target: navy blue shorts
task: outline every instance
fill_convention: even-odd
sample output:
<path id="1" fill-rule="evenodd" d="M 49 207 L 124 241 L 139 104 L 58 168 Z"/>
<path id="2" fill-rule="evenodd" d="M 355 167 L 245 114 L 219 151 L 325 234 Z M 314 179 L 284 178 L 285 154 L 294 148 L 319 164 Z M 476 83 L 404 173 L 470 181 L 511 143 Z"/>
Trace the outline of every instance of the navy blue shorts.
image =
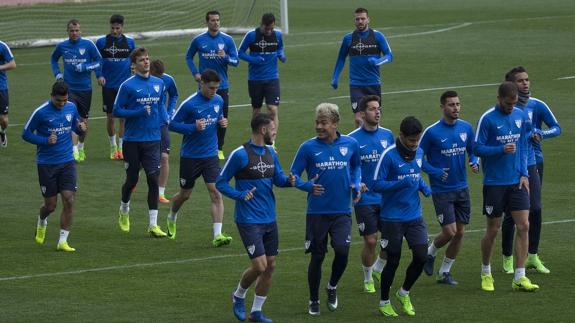
<path id="1" fill-rule="evenodd" d="M 280 100 L 280 83 L 278 78 L 273 80 L 248 80 L 248 87 L 249 95 L 251 99 L 251 104 L 253 108 L 262 108 L 264 97 L 265 99 L 266 105 L 270 105 L 279 106 Z"/>
<path id="2" fill-rule="evenodd" d="M 518 188 L 519 184 L 512 184 L 514 185 L 492 186 L 483 185 L 483 214 L 490 218 L 497 218 L 502 216 L 504 212 L 510 212 L 530 209 L 529 196 L 528 192 L 524 187 Z"/>
<path id="3" fill-rule="evenodd" d="M 249 257 L 251 259 L 264 255 L 267 256 L 276 256 L 278 253 L 279 241 L 277 223 L 273 222 L 274 223 L 262 224 L 248 224 L 236 223 L 240 235 Z"/>
<path id="4" fill-rule="evenodd" d="M 380 219 L 380 205 L 374 204 L 376 205 L 358 205 L 354 206 L 355 214 L 360 236 L 364 236 L 371 235 L 378 232 L 379 225 Z"/>
<path id="5" fill-rule="evenodd" d="M 380 243 L 381 248 L 394 253 L 401 253 L 401 248 L 404 236 L 410 248 L 419 245 L 427 245 L 428 239 L 427 226 L 422 216 L 421 218 L 412 221 L 402 222 L 394 222 L 381 220 L 380 225 L 381 236 Z"/>
<path id="6" fill-rule="evenodd" d="M 223 116 L 226 118 L 228 117 L 229 107 L 229 96 L 228 89 L 218 89 L 218 90 L 216 93 L 221 96 L 224 102 L 222 109 Z"/>
<path id="7" fill-rule="evenodd" d="M 437 220 L 441 226 L 447 225 L 457 221 L 464 224 L 469 224 L 471 212 L 469 191 L 467 187 L 459 190 L 447 192 L 433 193 L 432 197 L 436 213 Z"/>
<path id="8" fill-rule="evenodd" d="M 0 114 L 5 115 L 7 115 L 9 111 L 9 99 L 8 90 L 0 90 Z"/>
<path id="9" fill-rule="evenodd" d="M 352 223 L 351 216 L 346 214 L 333 214 L 328 215 L 322 214 L 312 214 L 314 215 L 307 214 L 306 220 L 305 252 L 314 254 L 315 255 L 324 255 L 327 251 L 328 234 L 331 240 L 331 244 L 332 248 L 341 247 L 349 248 L 351 243 L 351 227 Z"/>
<path id="10" fill-rule="evenodd" d="M 161 136 L 160 145 L 160 149 L 161 153 L 164 153 L 169 154 L 170 150 L 170 134 L 168 128 L 168 124 L 164 125 L 160 128 Z"/>
<path id="11" fill-rule="evenodd" d="M 70 191 L 75 192 L 77 188 L 76 181 L 77 177 L 76 168 L 76 163 L 73 161 L 61 164 L 37 164 L 40 188 L 42 195 L 46 198 L 55 196 L 62 191 Z"/>
<path id="12" fill-rule="evenodd" d="M 528 167 L 529 181 L 529 187 L 530 209 L 533 210 L 539 210 L 542 208 L 541 199 L 541 181 L 540 179 L 537 165 L 533 165 Z"/>
<path id="13" fill-rule="evenodd" d="M 127 173 L 134 172 L 138 173 L 142 166 L 147 174 L 152 174 L 155 172 L 159 172 L 160 166 L 160 141 L 133 142 L 123 141 L 123 145 L 124 165 Z"/>
<path id="14" fill-rule="evenodd" d="M 68 101 L 73 102 L 77 107 L 77 111 L 81 118 L 88 119 L 91 106 L 92 90 L 86 91 L 75 91 L 69 90 L 69 96 Z"/>
<path id="15" fill-rule="evenodd" d="M 369 95 L 376 95 L 381 98 L 381 85 L 374 85 L 372 86 L 350 86 L 350 97 L 352 109 L 352 112 L 355 113 L 359 112 L 358 107 L 359 109 L 359 103 L 364 96 Z"/>
<path id="16" fill-rule="evenodd" d="M 113 112 L 113 108 L 116 97 L 118 93 L 119 89 L 102 87 L 102 98 L 103 106 L 102 108 L 103 112 L 111 114 Z"/>
<path id="17" fill-rule="evenodd" d="M 180 187 L 184 189 L 191 189 L 194 187 L 195 181 L 198 177 L 202 176 L 205 183 L 215 183 L 220 171 L 219 160 L 217 156 L 201 158 L 189 158 L 181 157 L 180 162 Z"/>

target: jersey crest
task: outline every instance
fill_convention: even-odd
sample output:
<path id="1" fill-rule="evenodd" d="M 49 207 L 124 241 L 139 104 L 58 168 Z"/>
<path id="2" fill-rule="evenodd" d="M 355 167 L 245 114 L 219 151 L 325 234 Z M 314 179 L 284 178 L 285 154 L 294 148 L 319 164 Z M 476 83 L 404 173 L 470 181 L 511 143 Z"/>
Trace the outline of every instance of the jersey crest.
<path id="1" fill-rule="evenodd" d="M 383 148 L 387 148 L 388 144 L 388 141 L 386 140 L 381 140 L 380 142 Z"/>
<path id="2" fill-rule="evenodd" d="M 160 90 L 160 85 L 155 85 L 153 86 L 155 91 L 158 93 Z"/>
<path id="3" fill-rule="evenodd" d="M 346 156 L 346 155 L 348 151 L 348 147 L 339 147 L 339 150 L 342 156 Z"/>
<path id="4" fill-rule="evenodd" d="M 65 117 L 68 122 L 70 122 L 72 118 L 72 115 L 70 114 L 66 114 Z"/>
<path id="5" fill-rule="evenodd" d="M 221 107 L 217 104 L 215 104 L 214 106 L 214 110 L 217 114 L 219 112 L 220 108 Z"/>
<path id="6" fill-rule="evenodd" d="M 467 137 L 467 133 L 463 132 L 459 134 L 460 139 L 464 142 L 466 142 Z"/>
<path id="7" fill-rule="evenodd" d="M 515 123 L 517 127 L 517 128 L 521 128 L 522 122 L 522 120 L 521 119 L 517 119 L 516 118 Z"/>
<path id="8" fill-rule="evenodd" d="M 423 166 L 422 165 L 422 159 L 417 159 L 416 162 L 419 167 Z"/>
<path id="9" fill-rule="evenodd" d="M 79 51 L 80 55 L 84 55 L 84 54 L 86 50 L 85 48 L 79 48 Z"/>

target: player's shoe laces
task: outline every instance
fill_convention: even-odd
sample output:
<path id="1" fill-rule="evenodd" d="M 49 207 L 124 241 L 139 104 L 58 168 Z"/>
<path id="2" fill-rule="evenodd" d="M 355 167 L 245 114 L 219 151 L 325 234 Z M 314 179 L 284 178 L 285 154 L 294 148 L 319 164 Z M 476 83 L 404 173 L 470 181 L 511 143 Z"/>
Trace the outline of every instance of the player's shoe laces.
<path id="1" fill-rule="evenodd" d="M 365 282 L 363 288 L 364 292 L 371 293 L 375 293 L 376 291 L 375 287 L 374 282 L 373 280 Z"/>
<path id="2" fill-rule="evenodd" d="M 118 223 L 120 228 L 123 232 L 129 232 L 130 230 L 130 225 L 129 214 L 128 212 L 124 213 L 120 210 L 119 213 Z"/>
<path id="3" fill-rule="evenodd" d="M 382 306 L 379 306 L 379 311 L 383 316 L 390 317 L 397 317 L 398 315 L 391 303 L 389 303 Z"/>
<path id="4" fill-rule="evenodd" d="M 317 316 L 320 315 L 320 305 L 319 301 L 309 301 L 309 306 L 308 313 L 313 316 Z"/>
<path id="5" fill-rule="evenodd" d="M 381 281 L 381 272 L 378 272 L 374 270 L 373 272 L 372 270 L 372 278 L 373 278 L 375 282 L 380 283 Z"/>
<path id="6" fill-rule="evenodd" d="M 111 160 L 115 160 L 118 159 L 117 156 L 117 146 L 113 145 L 115 146 L 110 146 L 110 158 Z"/>
<path id="7" fill-rule="evenodd" d="M 78 161 L 84 161 L 86 158 L 85 149 L 81 148 L 83 149 L 79 149 L 78 152 L 79 156 Z"/>
<path id="8" fill-rule="evenodd" d="M 162 194 L 162 195 L 159 196 L 159 201 L 160 203 L 164 203 L 165 204 L 170 203 L 170 200 L 165 197 L 166 196 Z"/>
<path id="9" fill-rule="evenodd" d="M 225 155 L 223 151 L 224 150 L 218 150 L 218 159 L 221 160 L 225 160 Z"/>
<path id="10" fill-rule="evenodd" d="M 434 262 L 436 257 L 429 255 L 427 255 L 427 258 L 423 268 L 424 272 L 429 276 L 432 276 L 433 274 Z"/>
<path id="11" fill-rule="evenodd" d="M 5 148 L 7 147 L 8 143 L 8 141 L 7 136 L 5 132 L 0 132 L 0 147 Z"/>
<path id="12" fill-rule="evenodd" d="M 213 239 L 212 243 L 214 247 L 218 247 L 226 245 L 228 245 L 232 242 L 233 238 L 230 236 L 228 236 L 223 233 L 221 233 Z"/>
<path id="13" fill-rule="evenodd" d="M 453 285 L 457 285 L 458 283 L 458 282 L 454 280 L 453 276 L 448 272 L 444 272 L 444 273 L 438 275 L 437 280 L 438 283 L 442 284 Z"/>
<path id="14" fill-rule="evenodd" d="M 47 226 L 43 226 L 37 225 L 36 229 L 35 242 L 39 244 L 43 244 L 45 240 L 45 238 L 46 230 Z"/>
<path id="15" fill-rule="evenodd" d="M 532 268 L 536 269 L 537 272 L 544 274 L 549 274 L 550 270 L 544 266 L 544 264 L 539 258 L 537 254 L 529 254 L 525 264 L 525 268 L 527 269 Z"/>
<path id="16" fill-rule="evenodd" d="M 152 237 L 159 238 L 167 237 L 167 233 L 163 232 L 159 226 L 155 225 L 148 228 L 148 232 Z"/>
<path id="17" fill-rule="evenodd" d="M 531 283 L 531 282 L 527 277 L 523 276 L 517 281 L 513 280 L 512 285 L 513 290 L 515 291 L 519 291 L 534 292 L 538 290 L 539 286 L 535 284 Z"/>
<path id="18" fill-rule="evenodd" d="M 481 287 L 484 291 L 488 291 L 490 292 L 494 291 L 494 280 L 491 274 L 486 274 L 482 273 L 481 276 Z"/>
<path id="19" fill-rule="evenodd" d="M 337 309 L 338 305 L 337 290 L 335 289 L 326 288 L 327 296 L 327 306 L 330 311 L 334 311 Z"/>
<path id="20" fill-rule="evenodd" d="M 265 316 L 262 312 L 263 311 L 253 311 L 255 312 L 251 312 L 248 318 L 249 321 L 251 322 L 255 322 L 272 323 L 273 321 Z"/>
<path id="21" fill-rule="evenodd" d="M 507 273 L 508 274 L 514 274 L 513 256 L 505 256 L 504 254 L 503 259 L 503 272 Z"/>
<path id="22" fill-rule="evenodd" d="M 168 217 L 167 222 L 167 232 L 168 238 L 173 239 L 177 238 L 176 237 L 176 221 L 172 220 L 171 221 Z"/>
<path id="23" fill-rule="evenodd" d="M 77 250 L 74 248 L 70 247 L 68 243 L 65 241 L 66 242 L 58 243 L 57 247 L 57 251 L 71 252 L 75 252 Z"/>
<path id="24" fill-rule="evenodd" d="M 240 298 L 235 296 L 233 292 L 232 294 L 233 312 L 236 318 L 240 321 L 245 321 L 246 317 L 245 308 L 245 299 Z"/>
<path id="25" fill-rule="evenodd" d="M 415 316 L 415 313 L 413 305 L 411 304 L 410 297 L 409 295 L 401 296 L 398 291 L 395 295 L 401 304 L 403 312 L 407 314 L 409 316 Z"/>

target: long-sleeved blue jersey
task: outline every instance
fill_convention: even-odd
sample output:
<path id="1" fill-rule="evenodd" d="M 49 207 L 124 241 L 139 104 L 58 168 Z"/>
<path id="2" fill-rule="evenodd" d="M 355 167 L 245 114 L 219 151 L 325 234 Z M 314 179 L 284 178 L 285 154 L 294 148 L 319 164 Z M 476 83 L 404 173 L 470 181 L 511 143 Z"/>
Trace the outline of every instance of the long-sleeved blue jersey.
<path id="1" fill-rule="evenodd" d="M 0 42 L 0 65 L 2 65 L 14 60 L 14 57 L 10 49 L 7 44 L 1 41 Z M 7 90 L 8 88 L 6 72 L 4 70 L 0 70 L 0 90 Z"/>
<path id="2" fill-rule="evenodd" d="M 81 121 L 75 104 L 68 101 L 60 110 L 49 100 L 33 111 L 22 132 L 22 138 L 28 142 L 37 145 L 36 159 L 38 164 L 61 164 L 74 161 L 72 145 L 72 130 L 79 135 L 78 123 Z M 48 144 L 49 136 L 53 133 L 57 134 L 57 140 L 55 144 Z"/>
<path id="3" fill-rule="evenodd" d="M 102 76 L 101 67 L 101 62 L 102 58 L 94 43 L 91 40 L 80 38 L 76 41 L 66 40 L 58 44 L 52 53 L 51 58 L 51 66 L 53 75 L 57 77 L 61 72 L 58 62 L 59 58 L 62 57 L 64 70 L 63 75 L 64 80 L 72 91 L 87 91 L 91 90 L 91 72 L 94 71 L 97 77 Z"/>
<path id="4" fill-rule="evenodd" d="M 359 144 L 361 160 L 361 166 L 362 182 L 368 187 L 372 187 L 373 177 L 377 164 L 383 151 L 389 146 L 393 145 L 394 141 L 392 132 L 388 129 L 380 127 L 377 130 L 373 131 L 368 130 L 363 127 L 360 127 L 350 133 L 349 136 L 357 140 Z M 379 205 L 381 201 L 381 193 L 369 190 L 362 193 L 360 201 L 355 204 L 357 205 Z"/>
<path id="5" fill-rule="evenodd" d="M 350 86 L 365 86 L 380 85 L 381 83 L 379 66 L 392 62 L 393 56 L 388 43 L 384 35 L 380 32 L 369 29 L 361 32 L 357 30 L 344 36 L 342 42 L 334 69 L 332 80 L 332 84 L 336 84 L 340 74 L 345 64 L 346 56 L 350 56 L 349 78 Z"/>
<path id="6" fill-rule="evenodd" d="M 561 128 L 557 120 L 546 103 L 536 98 L 529 98 L 528 102 L 525 109 L 532 121 L 533 128 L 533 132 L 538 133 L 543 140 L 555 137 L 561 135 Z M 544 159 L 541 147 L 541 142 L 533 141 L 532 142 L 536 163 L 542 163 Z M 547 129 L 542 129 L 543 124 L 547 125 Z"/>
<path id="7" fill-rule="evenodd" d="M 299 147 L 291 167 L 291 172 L 299 178 L 304 170 L 305 170 L 310 181 L 296 184 L 299 189 L 308 192 L 307 203 L 307 214 L 351 214 L 351 204 L 352 184 L 356 190 L 360 190 L 361 172 L 361 160 L 358 142 L 353 137 L 338 134 L 337 139 L 330 144 L 316 138 L 309 139 Z M 311 180 L 317 175 L 318 179 L 314 182 L 323 186 L 326 192 L 318 196 L 312 194 L 312 185 Z"/>
<path id="8" fill-rule="evenodd" d="M 528 145 L 527 140 L 528 132 L 527 128 L 530 121 L 527 115 L 521 109 L 515 108 L 508 114 L 504 113 L 499 106 L 495 106 L 484 113 L 480 119 L 477 127 L 473 152 L 477 156 L 481 158 L 484 179 L 483 184 L 493 186 L 519 184 L 521 176 L 528 176 L 527 165 Z M 504 153 L 504 145 L 510 143 L 515 143 L 516 147 L 515 153 L 510 154 Z"/>
<path id="9" fill-rule="evenodd" d="M 424 152 L 426 159 L 423 160 L 422 170 L 429 175 L 430 184 L 433 192 L 446 192 L 458 190 L 468 187 L 467 179 L 466 158 L 465 154 L 468 154 L 470 164 L 478 164 L 478 158 L 473 155 L 473 143 L 474 135 L 471 124 L 463 120 L 458 120 L 452 125 L 448 124 L 442 119 L 425 129 L 421 138 L 419 146 Z M 448 175 L 446 181 L 442 180 L 442 176 L 445 171 Z"/>
<path id="10" fill-rule="evenodd" d="M 106 80 L 104 87 L 114 89 L 118 89 L 121 84 L 131 76 L 130 61 L 130 54 L 135 48 L 135 42 L 133 38 L 122 35 L 116 37 L 110 34 L 100 38 L 96 42 L 96 46 L 102 58 L 102 75 Z"/>
<path id="11" fill-rule="evenodd" d="M 276 30 L 269 36 L 265 35 L 261 32 L 260 27 L 247 33 L 244 37 L 240 45 L 239 52 L 239 57 L 249 63 L 248 68 L 248 80 L 273 80 L 279 78 L 278 63 L 278 59 L 285 62 L 286 57 L 284 52 L 282 36 L 281 32 Z M 249 48 L 249 54 L 246 52 Z"/>
<path id="12" fill-rule="evenodd" d="M 164 98 L 162 103 L 167 112 L 168 118 L 164 123 L 165 124 L 169 123 L 169 119 L 174 115 L 176 104 L 179 96 L 176 84 L 174 78 L 170 75 L 165 73 L 160 77 L 164 82 Z"/>
<path id="13" fill-rule="evenodd" d="M 161 139 L 160 128 L 164 121 L 168 118 L 166 110 L 163 106 L 164 96 L 164 82 L 159 78 L 152 76 L 146 77 L 136 74 L 127 80 L 120 86 L 118 94 L 114 103 L 113 113 L 114 117 L 125 118 L 125 130 L 123 140 L 129 142 L 135 142 L 158 141 Z"/>
<path id="14" fill-rule="evenodd" d="M 204 32 L 193 39 L 188 49 L 186 56 L 186 62 L 193 75 L 200 74 L 207 69 L 211 69 L 216 71 L 220 77 L 220 84 L 219 89 L 229 89 L 229 82 L 227 73 L 228 65 L 237 66 L 239 62 L 237 50 L 232 37 L 219 31 L 217 35 L 213 36 L 208 32 Z M 193 58 L 197 52 L 198 56 L 199 69 L 195 66 Z M 223 58 L 218 56 L 218 50 L 224 50 L 225 54 Z"/>
<path id="15" fill-rule="evenodd" d="M 181 147 L 181 157 L 192 158 L 201 158 L 217 156 L 218 151 L 217 142 L 217 133 L 218 123 L 223 115 L 223 99 L 217 94 L 210 99 L 204 97 L 199 90 L 182 102 L 176 111 L 169 125 L 170 130 L 184 135 Z M 204 129 L 200 131 L 196 127 L 196 120 L 204 119 L 206 124 Z"/>
<path id="16" fill-rule="evenodd" d="M 419 194 L 420 191 L 427 196 L 431 195 L 431 191 L 421 176 L 421 169 L 423 158 L 423 151 L 418 147 L 414 160 L 406 161 L 397 150 L 395 143 L 385 150 L 377 164 L 373 179 L 372 186 L 368 189 L 382 193 L 380 219 L 387 221 L 398 222 L 407 222 L 415 220 L 422 217 L 422 212 Z"/>
<path id="17" fill-rule="evenodd" d="M 286 187 L 290 186 L 288 178 L 283 172 L 278 159 L 272 147 L 268 146 L 263 147 L 254 144 L 250 141 L 246 145 L 252 152 L 253 159 L 250 164 L 250 155 L 245 146 L 240 146 L 231 153 L 216 181 L 216 187 L 222 194 L 236 201 L 235 206 L 234 217 L 236 223 L 245 223 L 262 224 L 271 223 L 276 221 L 276 212 L 275 197 L 273 191 L 273 185 L 280 187 Z M 247 193 L 254 188 L 256 189 L 253 193 L 253 198 L 248 201 L 243 200 Z M 235 176 L 235 188 L 230 187 L 229 180 Z"/>

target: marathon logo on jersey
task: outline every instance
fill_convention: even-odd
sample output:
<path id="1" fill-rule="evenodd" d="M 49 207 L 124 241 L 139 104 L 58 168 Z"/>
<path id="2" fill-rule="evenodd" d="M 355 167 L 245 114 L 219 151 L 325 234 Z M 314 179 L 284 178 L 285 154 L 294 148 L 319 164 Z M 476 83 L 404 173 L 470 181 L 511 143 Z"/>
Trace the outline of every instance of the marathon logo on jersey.
<path id="1" fill-rule="evenodd" d="M 348 147 L 339 147 L 339 150 L 342 156 L 346 156 L 346 155 L 348 151 Z"/>
<path id="2" fill-rule="evenodd" d="M 321 162 L 317 162 L 315 163 L 315 167 L 320 169 L 322 170 L 326 170 L 342 169 L 346 167 L 347 167 L 347 161 L 341 161 L 335 160 L 335 158 L 331 156 L 330 156 L 328 161 Z"/>
<path id="3" fill-rule="evenodd" d="M 380 155 L 377 150 L 372 150 L 372 152 L 368 154 L 361 155 L 361 161 L 364 162 L 378 162 L 380 157 Z"/>
<path id="4" fill-rule="evenodd" d="M 220 108 L 221 107 L 217 104 L 215 105 L 214 106 L 214 110 L 217 114 L 219 112 Z"/>
<path id="5" fill-rule="evenodd" d="M 253 255 L 255 251 L 255 245 L 253 244 L 247 247 L 247 251 L 248 251 L 250 255 Z"/>
<path id="6" fill-rule="evenodd" d="M 460 139 L 465 143 L 467 139 L 467 133 L 463 132 L 459 134 Z"/>
<path id="7" fill-rule="evenodd" d="M 86 58 L 78 58 L 74 55 L 73 57 L 69 58 L 64 58 L 64 63 L 67 64 L 72 65 L 76 65 L 88 62 Z"/>
<path id="8" fill-rule="evenodd" d="M 458 155 L 465 154 L 466 150 L 466 147 L 457 147 L 457 144 L 455 143 L 452 148 L 444 149 L 441 150 L 441 154 L 447 157 L 455 156 Z"/>
<path id="9" fill-rule="evenodd" d="M 201 53 L 201 56 L 205 59 L 219 59 L 220 57 L 216 51 L 214 50 L 210 50 L 209 52 L 205 52 Z"/>
<path id="10" fill-rule="evenodd" d="M 86 50 L 85 48 L 79 48 L 79 51 L 80 55 L 85 55 L 83 54 L 87 51 Z"/>
<path id="11" fill-rule="evenodd" d="M 386 248 L 388 244 L 388 240 L 386 239 L 380 239 L 380 245 L 382 249 L 385 249 Z"/>
<path id="12" fill-rule="evenodd" d="M 71 114 L 66 114 L 66 116 L 65 117 L 68 122 L 71 122 L 72 116 Z"/>
<path id="13" fill-rule="evenodd" d="M 64 126 L 63 123 L 60 123 L 58 127 L 48 128 L 48 131 L 51 133 L 55 133 L 58 135 L 69 133 L 71 130 L 71 126 Z"/>
<path id="14" fill-rule="evenodd" d="M 516 118 L 515 123 L 517 127 L 517 128 L 521 128 L 522 122 L 522 120 L 521 119 L 517 119 Z"/>
<path id="15" fill-rule="evenodd" d="M 500 135 L 496 136 L 496 140 L 503 144 L 512 143 L 516 142 L 519 140 L 520 134 L 512 134 L 510 130 L 510 133 L 507 135 Z"/>
<path id="16" fill-rule="evenodd" d="M 153 87 L 157 94 L 158 92 L 159 94 L 160 89 L 160 85 L 154 85 Z"/>
<path id="17" fill-rule="evenodd" d="M 159 101 L 159 96 L 153 96 L 151 97 L 140 97 L 136 99 L 137 102 L 143 105 L 148 105 L 157 104 Z M 158 90 L 156 91 L 159 91 L 159 86 L 158 84 Z M 155 89 L 155 86 L 154 87 Z"/>
<path id="18" fill-rule="evenodd" d="M 209 115 L 203 120 L 205 120 L 205 124 L 206 128 L 210 126 L 215 125 L 218 121 L 218 119 L 214 117 L 211 117 L 211 115 Z"/>
<path id="19" fill-rule="evenodd" d="M 410 177 L 415 179 L 419 179 L 420 177 L 420 173 L 416 173 L 415 174 L 414 169 L 410 169 L 411 174 L 402 174 L 398 175 L 397 180 L 403 180 L 405 178 Z"/>
<path id="20" fill-rule="evenodd" d="M 381 140 L 380 142 L 383 148 L 387 148 L 388 144 L 388 141 L 386 140 Z"/>

